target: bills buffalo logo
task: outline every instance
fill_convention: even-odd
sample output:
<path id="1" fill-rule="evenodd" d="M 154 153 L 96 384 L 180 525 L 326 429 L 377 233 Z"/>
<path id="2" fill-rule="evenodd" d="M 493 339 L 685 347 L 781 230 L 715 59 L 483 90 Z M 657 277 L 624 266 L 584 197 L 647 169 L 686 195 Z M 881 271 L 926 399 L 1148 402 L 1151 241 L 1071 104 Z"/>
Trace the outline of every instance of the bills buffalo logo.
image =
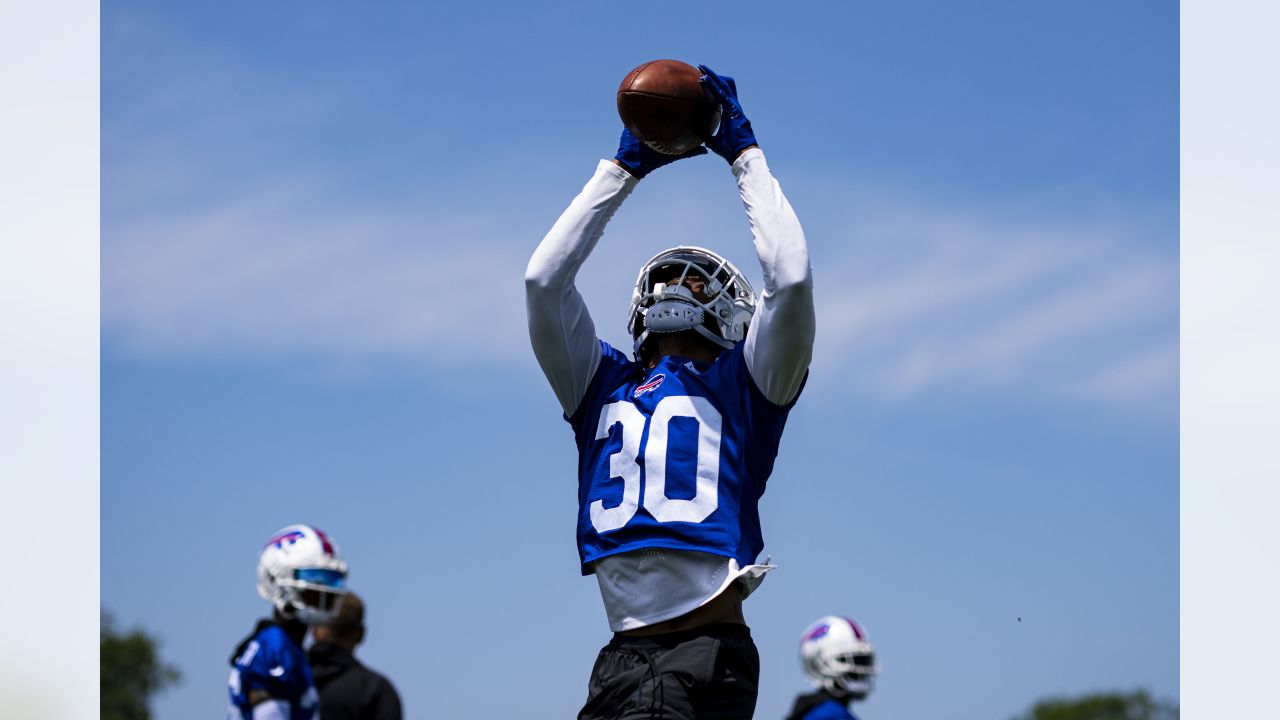
<path id="1" fill-rule="evenodd" d="M 637 387 L 632 397 L 639 397 L 644 394 L 655 390 L 662 385 L 665 378 L 664 374 L 659 373 L 643 384 Z"/>
<path id="2" fill-rule="evenodd" d="M 286 530 L 272 537 L 265 546 L 274 546 L 278 548 L 283 548 L 285 544 L 293 545 L 302 539 L 306 537 L 306 532 L 302 530 Z M 324 553 L 329 556 L 335 555 L 333 545 L 325 533 L 317 528 L 313 528 L 317 539 L 321 542 Z"/>
<path id="3" fill-rule="evenodd" d="M 830 630 L 830 624 L 823 623 L 812 629 L 804 638 L 805 641 L 815 641 L 827 635 Z"/>
<path id="4" fill-rule="evenodd" d="M 274 546 L 281 549 L 286 543 L 291 545 L 302 539 L 306 536 L 304 531 L 296 530 L 288 530 L 280 533 L 274 536 L 268 541 L 267 546 Z"/>

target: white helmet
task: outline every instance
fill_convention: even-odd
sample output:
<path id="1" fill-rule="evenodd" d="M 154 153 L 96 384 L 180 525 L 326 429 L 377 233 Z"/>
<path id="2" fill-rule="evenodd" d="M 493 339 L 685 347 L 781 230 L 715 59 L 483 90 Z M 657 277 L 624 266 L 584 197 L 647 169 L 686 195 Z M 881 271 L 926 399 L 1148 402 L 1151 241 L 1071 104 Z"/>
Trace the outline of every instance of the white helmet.
<path id="1" fill-rule="evenodd" d="M 806 675 L 814 686 L 854 700 L 865 698 L 873 689 L 875 676 L 879 671 L 873 647 L 862 628 L 851 619 L 837 616 L 825 616 L 812 623 L 802 635 L 800 650 L 802 664 Z"/>
<path id="2" fill-rule="evenodd" d="M 258 593 L 272 603 L 282 616 L 309 624 L 327 622 L 336 618 L 342 600 L 348 591 L 346 587 L 347 565 L 341 558 L 336 544 L 319 529 L 306 525 L 290 525 L 274 533 L 261 552 L 258 564 Z"/>
<path id="3" fill-rule="evenodd" d="M 712 251 L 692 246 L 681 246 L 658 253 L 643 266 L 637 279 L 627 315 L 627 328 L 634 340 L 633 352 L 639 360 L 642 346 L 652 333 L 671 333 L 692 329 L 720 347 L 727 349 L 743 339 L 755 308 L 755 295 L 749 283 L 739 270 L 725 258 Z M 708 299 L 704 301 L 695 297 L 683 281 L 692 273 L 701 276 L 705 284 L 704 294 Z"/>

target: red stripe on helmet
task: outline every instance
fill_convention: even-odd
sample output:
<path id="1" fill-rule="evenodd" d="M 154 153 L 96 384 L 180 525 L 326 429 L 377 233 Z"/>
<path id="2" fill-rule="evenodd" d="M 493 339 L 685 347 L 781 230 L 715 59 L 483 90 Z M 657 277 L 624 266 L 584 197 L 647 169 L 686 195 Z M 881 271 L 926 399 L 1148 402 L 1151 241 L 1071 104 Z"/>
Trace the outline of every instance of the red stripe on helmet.
<path id="1" fill-rule="evenodd" d="M 323 550 L 326 555 L 333 556 L 334 554 L 334 550 L 332 544 L 323 531 L 318 528 L 313 528 L 317 536 L 320 540 L 322 544 Z"/>

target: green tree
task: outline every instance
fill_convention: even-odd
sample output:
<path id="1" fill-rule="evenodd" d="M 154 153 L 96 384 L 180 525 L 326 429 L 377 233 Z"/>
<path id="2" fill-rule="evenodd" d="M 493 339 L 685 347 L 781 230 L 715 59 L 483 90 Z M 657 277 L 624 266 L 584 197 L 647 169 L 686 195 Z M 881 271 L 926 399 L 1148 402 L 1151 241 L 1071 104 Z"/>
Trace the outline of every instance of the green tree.
<path id="1" fill-rule="evenodd" d="M 163 662 L 159 657 L 156 640 L 138 628 L 126 633 L 116 630 L 112 616 L 105 609 L 101 615 L 100 688 L 101 692 L 100 713 L 101 720 L 150 720 L 149 704 L 153 695 L 179 681 L 180 675 L 177 669 Z"/>
<path id="2" fill-rule="evenodd" d="M 1075 698 L 1052 698 L 1039 701 L 1027 712 L 1019 716 L 1014 720 L 1179 720 L 1179 709 L 1177 703 L 1155 700 L 1144 689 L 1128 693 L 1113 692 L 1095 693 Z"/>

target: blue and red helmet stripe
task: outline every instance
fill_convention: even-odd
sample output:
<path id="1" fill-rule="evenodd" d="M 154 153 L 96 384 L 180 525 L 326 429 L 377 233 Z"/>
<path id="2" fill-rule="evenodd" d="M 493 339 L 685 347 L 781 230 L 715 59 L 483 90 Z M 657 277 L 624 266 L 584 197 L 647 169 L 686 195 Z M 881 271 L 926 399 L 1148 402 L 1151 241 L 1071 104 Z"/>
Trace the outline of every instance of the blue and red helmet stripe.
<path id="1" fill-rule="evenodd" d="M 804 639 L 806 641 L 813 641 L 824 637 L 830 630 L 830 625 L 826 623 L 822 623 L 810 630 L 806 635 Z"/>
<path id="2" fill-rule="evenodd" d="M 334 550 L 333 546 L 325 533 L 318 528 L 313 528 L 319 540 L 321 541 L 324 553 L 329 556 L 334 556 Z"/>
<path id="3" fill-rule="evenodd" d="M 281 549 L 285 543 L 292 544 L 305 537 L 305 532 L 298 530 L 292 530 L 279 533 L 269 539 L 265 546 L 275 546 Z"/>

